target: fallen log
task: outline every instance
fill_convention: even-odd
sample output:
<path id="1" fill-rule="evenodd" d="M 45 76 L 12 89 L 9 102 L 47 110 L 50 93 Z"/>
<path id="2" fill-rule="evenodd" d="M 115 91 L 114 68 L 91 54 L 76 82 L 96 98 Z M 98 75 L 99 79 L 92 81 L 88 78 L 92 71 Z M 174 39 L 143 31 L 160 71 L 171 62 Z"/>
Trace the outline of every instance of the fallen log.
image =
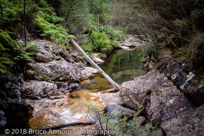
<path id="1" fill-rule="evenodd" d="M 93 122 L 72 122 L 74 123 L 69 123 L 60 125 L 47 128 L 41 130 L 49 131 L 50 130 L 54 130 L 66 127 L 75 126 L 83 125 L 81 126 L 89 125 L 93 125 Z"/>
<path id="2" fill-rule="evenodd" d="M 71 42 L 74 47 L 83 55 L 88 62 L 102 74 L 111 84 L 115 90 L 119 91 L 120 90 L 120 86 L 115 82 L 113 81 L 111 77 L 110 77 L 96 64 L 83 50 L 72 38 Z"/>

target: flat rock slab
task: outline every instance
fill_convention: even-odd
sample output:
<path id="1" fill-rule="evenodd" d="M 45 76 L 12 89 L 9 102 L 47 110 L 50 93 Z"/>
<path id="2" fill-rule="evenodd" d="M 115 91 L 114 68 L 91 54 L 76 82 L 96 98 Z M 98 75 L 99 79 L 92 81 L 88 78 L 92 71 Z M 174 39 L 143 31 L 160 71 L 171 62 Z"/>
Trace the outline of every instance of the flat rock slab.
<path id="1" fill-rule="evenodd" d="M 103 102 L 104 101 L 106 104 L 107 105 L 119 105 L 123 104 L 122 98 L 120 96 L 119 92 L 115 93 L 103 93 L 105 94 L 97 93 L 94 94 L 93 92 L 93 95 L 99 96 Z"/>

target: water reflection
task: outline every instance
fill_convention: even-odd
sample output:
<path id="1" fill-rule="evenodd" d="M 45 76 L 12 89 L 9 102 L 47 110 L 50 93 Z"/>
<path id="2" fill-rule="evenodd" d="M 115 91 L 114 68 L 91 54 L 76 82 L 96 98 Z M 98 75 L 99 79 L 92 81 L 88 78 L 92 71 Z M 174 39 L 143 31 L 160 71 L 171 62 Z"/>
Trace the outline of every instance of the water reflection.
<path id="1" fill-rule="evenodd" d="M 101 65 L 102 69 L 115 81 L 119 84 L 123 83 L 123 82 L 131 80 L 135 78 L 136 77 L 140 76 L 145 73 L 144 72 L 142 62 L 142 57 L 143 59 L 142 53 L 140 49 L 135 49 L 137 50 L 130 51 L 122 50 L 118 50 L 114 52 L 110 55 L 108 59 L 105 63 Z"/>

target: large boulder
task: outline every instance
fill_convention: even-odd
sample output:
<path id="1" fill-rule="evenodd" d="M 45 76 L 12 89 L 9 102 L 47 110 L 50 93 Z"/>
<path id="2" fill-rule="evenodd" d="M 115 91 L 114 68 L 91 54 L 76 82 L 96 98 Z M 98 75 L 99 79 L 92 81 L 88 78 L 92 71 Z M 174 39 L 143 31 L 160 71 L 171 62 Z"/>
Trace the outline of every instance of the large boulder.
<path id="1" fill-rule="evenodd" d="M 190 71 L 190 67 L 188 63 L 185 61 L 180 62 L 175 59 L 171 58 L 168 58 L 168 60 L 162 61 L 161 60 L 161 64 L 159 64 L 157 68 L 159 71 L 164 73 L 169 79 L 173 81 L 173 82 L 185 95 L 195 106 L 199 106 L 203 104 L 204 104 L 204 96 L 203 87 L 204 85 L 200 83 L 196 79 L 196 75 L 192 72 Z M 161 57 L 160 59 L 162 59 Z"/>
<path id="2" fill-rule="evenodd" d="M 43 40 L 35 40 L 30 43 L 32 44 L 36 44 L 37 49 L 37 53 L 34 57 L 37 62 L 31 63 L 28 66 L 26 72 L 27 77 L 31 80 L 46 81 L 54 81 L 69 82 L 83 80 L 88 79 L 92 77 L 94 73 L 99 72 L 95 69 L 90 67 L 86 67 L 84 66 L 85 62 L 84 61 L 79 59 L 79 53 L 75 51 L 70 52 L 70 51 L 64 49 L 51 42 Z"/>
<path id="3" fill-rule="evenodd" d="M 59 95 L 61 94 L 58 89 L 56 84 L 47 82 L 45 81 L 38 81 L 30 80 L 32 81 L 27 81 L 23 82 L 21 89 L 22 87 L 22 95 L 27 96 L 25 97 L 36 98 L 45 97 Z"/>
<path id="4" fill-rule="evenodd" d="M 63 81 L 74 81 L 78 80 L 78 79 L 75 73 L 74 74 L 74 69 L 72 68 L 72 64 L 68 62 L 62 58 L 59 60 L 54 60 L 50 62 L 46 63 L 33 63 L 29 64 L 29 67 L 27 71 L 27 76 L 28 74 L 29 79 L 36 80 L 42 80 Z"/>
<path id="5" fill-rule="evenodd" d="M 171 81 L 166 78 L 166 76 L 158 71 L 151 71 L 146 74 L 146 75 L 136 78 L 135 79 L 135 80 L 123 83 L 121 87 L 121 94 L 123 97 L 123 99 L 128 99 L 133 102 L 138 104 L 139 106 L 143 105 L 145 109 L 148 118 L 155 126 L 159 127 L 160 124 L 165 121 L 176 117 L 183 112 L 192 108 L 191 104 L 188 100 L 176 87 Z"/>

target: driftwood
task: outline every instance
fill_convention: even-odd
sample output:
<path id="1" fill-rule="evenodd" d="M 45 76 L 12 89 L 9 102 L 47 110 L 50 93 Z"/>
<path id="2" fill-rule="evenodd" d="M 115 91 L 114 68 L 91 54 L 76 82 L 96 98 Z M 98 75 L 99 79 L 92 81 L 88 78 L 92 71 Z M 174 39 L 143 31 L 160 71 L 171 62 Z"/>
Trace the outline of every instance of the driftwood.
<path id="1" fill-rule="evenodd" d="M 93 125 L 93 122 L 72 122 L 74 123 L 69 123 L 56 126 L 43 129 L 41 130 L 49 131 L 50 130 L 54 130 L 66 127 L 74 126 L 83 125 L 81 126 L 89 125 Z"/>
<path id="2" fill-rule="evenodd" d="M 111 77 L 110 77 L 96 64 L 83 50 L 72 38 L 71 42 L 74 47 L 83 55 L 88 62 L 102 74 L 111 84 L 115 90 L 119 91 L 120 90 L 120 86 L 115 82 L 113 81 Z"/>

